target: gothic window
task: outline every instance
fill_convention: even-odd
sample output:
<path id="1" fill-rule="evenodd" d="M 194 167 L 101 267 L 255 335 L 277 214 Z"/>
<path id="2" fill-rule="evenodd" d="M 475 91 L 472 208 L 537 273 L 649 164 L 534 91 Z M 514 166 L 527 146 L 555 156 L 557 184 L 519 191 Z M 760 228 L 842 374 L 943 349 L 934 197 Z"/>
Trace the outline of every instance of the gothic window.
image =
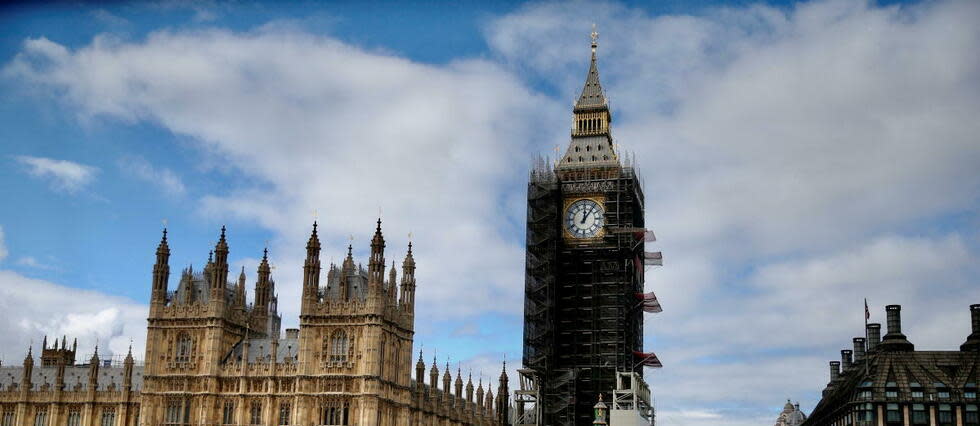
<path id="1" fill-rule="evenodd" d="M 580 147 L 576 146 L 574 149 L 575 152 L 579 152 L 580 151 Z"/>
<path id="2" fill-rule="evenodd" d="M 43 407 L 39 407 L 35 413 L 34 426 L 47 426 L 47 409 Z"/>
<path id="3" fill-rule="evenodd" d="M 176 356 L 175 361 L 179 363 L 186 363 L 190 361 L 192 350 L 192 341 L 190 336 L 186 333 L 182 333 L 178 335 L 176 347 Z"/>
<path id="4" fill-rule="evenodd" d="M 189 423 L 189 408 L 185 402 L 185 401 L 178 399 L 172 399 L 167 402 L 165 413 L 164 425 L 175 426 Z"/>
<path id="5" fill-rule="evenodd" d="M 604 148 L 603 147 L 601 144 L 597 146 L 597 150 L 601 150 L 600 151 Z"/>
<path id="6" fill-rule="evenodd" d="M 586 151 L 589 152 L 591 151 L 591 146 L 589 145 L 590 146 L 586 146 Z"/>
<path id="7" fill-rule="evenodd" d="M 592 161 L 595 161 L 596 160 L 596 156 L 594 154 L 591 158 Z"/>
<path id="8" fill-rule="evenodd" d="M 68 413 L 67 422 L 67 426 L 80 426 L 80 411 L 76 408 L 71 408 Z"/>
<path id="9" fill-rule="evenodd" d="M 603 160 L 607 160 L 609 159 L 608 155 L 603 155 Z"/>
<path id="10" fill-rule="evenodd" d="M 947 399 L 951 396 L 948 388 L 944 383 L 940 382 L 935 382 L 936 389 L 938 398 L 943 399 Z"/>
<path id="11" fill-rule="evenodd" d="M 235 411 L 235 405 L 233 401 L 226 401 L 223 406 L 222 425 L 234 425 Z"/>
<path id="12" fill-rule="evenodd" d="M 2 413 L 2 417 L 0 417 L 0 426 L 14 426 L 15 412 L 11 409 L 7 409 Z"/>
<path id="13" fill-rule="evenodd" d="M 339 426 L 348 425 L 348 408 L 346 404 L 335 402 L 331 402 L 324 404 L 321 408 L 321 426 Z"/>
<path id="14" fill-rule="evenodd" d="M 282 426 L 286 426 L 290 425 L 291 409 L 291 405 L 285 402 L 280 404 L 279 417 L 278 425 Z"/>
<path id="15" fill-rule="evenodd" d="M 584 160 L 582 156 L 579 156 L 578 159 L 579 162 L 583 162 Z"/>
<path id="16" fill-rule="evenodd" d="M 252 403 L 250 409 L 250 425 L 261 425 L 262 423 L 261 416 L 262 418 L 262 407 L 260 402 L 256 401 Z"/>
<path id="17" fill-rule="evenodd" d="M 115 412 L 114 408 L 105 407 L 102 411 L 101 417 L 101 421 L 100 426 L 115 426 Z"/>
<path id="18" fill-rule="evenodd" d="M 341 330 L 337 330 L 331 337 L 330 360 L 332 362 L 346 362 L 348 357 L 348 350 L 349 346 L 348 339 L 345 332 Z"/>

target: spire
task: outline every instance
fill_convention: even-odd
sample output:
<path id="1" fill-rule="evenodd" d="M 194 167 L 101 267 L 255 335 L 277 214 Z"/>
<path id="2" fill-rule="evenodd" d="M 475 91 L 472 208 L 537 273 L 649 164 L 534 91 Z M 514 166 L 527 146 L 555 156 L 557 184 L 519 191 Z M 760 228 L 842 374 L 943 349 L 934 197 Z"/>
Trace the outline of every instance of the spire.
<path id="1" fill-rule="evenodd" d="M 509 406 L 509 392 L 508 379 L 506 371 L 506 361 L 504 360 L 502 364 L 502 371 L 499 380 L 499 384 L 497 396 L 496 413 L 498 421 L 502 424 L 506 424 L 508 418 Z"/>
<path id="2" fill-rule="evenodd" d="M 423 358 L 422 350 L 420 348 L 419 352 L 419 356 L 418 360 L 416 364 L 416 384 L 420 389 L 424 388 L 424 374 L 425 366 Z"/>
<path id="3" fill-rule="evenodd" d="M 257 278 L 255 286 L 255 310 L 260 314 L 264 314 L 268 312 L 270 300 L 271 286 L 270 276 L 271 272 L 271 268 L 268 261 L 268 249 L 264 248 L 263 253 L 263 257 L 257 269 Z"/>
<path id="4" fill-rule="evenodd" d="M 319 295 L 319 288 L 320 262 L 319 258 L 320 250 L 320 244 L 317 232 L 317 222 L 314 221 L 311 234 L 307 244 L 307 256 L 304 265 L 303 296 L 303 301 L 304 311 L 310 308 L 311 304 L 318 303 Z"/>
<path id="5" fill-rule="evenodd" d="M 153 279 L 151 287 L 151 304 L 156 304 L 161 305 L 166 303 L 167 288 L 169 277 L 169 259 L 170 251 L 167 240 L 167 230 L 165 227 L 162 232 L 162 238 L 156 251 L 156 262 L 153 268 Z"/>
<path id="6" fill-rule="evenodd" d="M 377 221 L 376 231 L 371 242 L 371 253 L 369 261 L 369 275 L 368 284 L 370 289 L 375 292 L 379 293 L 383 285 L 385 264 L 384 255 L 385 242 L 381 230 L 381 220 L 380 217 Z"/>
<path id="7" fill-rule="evenodd" d="M 597 64 L 597 56 L 596 52 L 598 44 L 598 33 L 593 24 L 593 30 L 591 34 L 591 63 L 583 89 L 575 105 L 575 112 L 603 108 L 608 108 L 607 100 L 600 82 Z"/>
<path id="8" fill-rule="evenodd" d="M 620 165 L 612 140 L 610 128 L 612 118 L 606 96 L 600 81 L 597 60 L 598 33 L 593 27 L 591 49 L 592 49 L 590 65 L 582 91 L 573 108 L 573 122 L 570 143 L 564 155 L 560 160 L 557 169 L 562 170 L 588 168 L 614 168 Z"/>
<path id="9" fill-rule="evenodd" d="M 229 250 L 226 238 L 226 228 L 222 225 L 220 236 L 214 250 L 214 261 L 211 272 L 211 296 L 210 303 L 225 304 L 225 289 L 227 288 L 228 270 L 228 266 L 227 262 Z"/>
<path id="10" fill-rule="evenodd" d="M 466 400 L 469 402 L 473 402 L 473 395 L 474 387 L 472 381 L 472 372 L 468 373 L 468 378 L 466 386 Z"/>
<path id="11" fill-rule="evenodd" d="M 239 276 L 238 283 L 236 289 L 236 298 L 235 303 L 237 307 L 241 308 L 245 308 L 245 301 L 246 297 L 245 292 L 245 285 L 246 279 L 245 270 L 243 265 Z"/>
<path id="12" fill-rule="evenodd" d="M 461 376 L 461 370 L 458 366 L 455 382 L 454 384 L 455 390 L 455 395 L 458 399 L 463 397 L 463 384 Z"/>
<path id="13" fill-rule="evenodd" d="M 412 242 L 410 241 L 408 245 L 408 251 L 403 263 L 402 280 L 400 300 L 400 305 L 408 314 L 414 314 L 414 308 L 415 290 L 416 284 L 414 275 L 416 267 L 412 250 Z"/>
<path id="14" fill-rule="evenodd" d="M 434 392 L 438 387 L 438 383 L 439 371 L 438 369 L 435 355 L 434 354 L 432 366 L 430 370 L 430 386 Z"/>

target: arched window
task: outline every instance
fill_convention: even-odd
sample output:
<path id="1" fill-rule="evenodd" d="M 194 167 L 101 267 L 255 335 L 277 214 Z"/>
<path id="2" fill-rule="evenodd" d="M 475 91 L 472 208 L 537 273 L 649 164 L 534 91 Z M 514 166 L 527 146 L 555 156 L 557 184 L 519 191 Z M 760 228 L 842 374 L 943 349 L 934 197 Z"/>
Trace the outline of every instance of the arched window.
<path id="1" fill-rule="evenodd" d="M 338 330 L 331 336 L 330 361 L 333 362 L 347 362 L 349 343 L 346 334 L 343 330 Z"/>
<path id="2" fill-rule="evenodd" d="M 192 341 L 190 336 L 186 333 L 180 333 L 177 338 L 175 361 L 185 363 L 190 361 L 192 354 Z"/>

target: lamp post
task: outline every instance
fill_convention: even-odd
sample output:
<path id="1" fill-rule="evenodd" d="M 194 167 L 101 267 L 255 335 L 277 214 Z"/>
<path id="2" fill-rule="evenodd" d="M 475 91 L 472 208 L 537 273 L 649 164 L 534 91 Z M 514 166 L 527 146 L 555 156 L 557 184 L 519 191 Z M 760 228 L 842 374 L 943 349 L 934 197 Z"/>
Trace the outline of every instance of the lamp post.
<path id="1" fill-rule="evenodd" d="M 607 406 L 603 403 L 602 398 L 602 394 L 600 394 L 598 403 L 594 407 L 595 419 L 592 425 L 608 425 L 606 420 L 606 416 Z"/>

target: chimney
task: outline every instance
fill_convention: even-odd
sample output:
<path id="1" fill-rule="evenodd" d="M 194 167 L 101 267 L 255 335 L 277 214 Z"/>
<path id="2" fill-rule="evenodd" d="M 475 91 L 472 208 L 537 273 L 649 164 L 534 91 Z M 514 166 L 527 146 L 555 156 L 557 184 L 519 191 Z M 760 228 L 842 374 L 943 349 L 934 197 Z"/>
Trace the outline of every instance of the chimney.
<path id="1" fill-rule="evenodd" d="M 961 347 L 961 351 L 980 351 L 980 304 L 972 304 L 970 305 L 972 328 L 972 332 L 968 337 L 965 343 Z"/>
<path id="2" fill-rule="evenodd" d="M 299 338 L 298 337 L 299 329 L 297 328 L 287 328 L 286 331 L 286 339 L 294 340 Z"/>
<path id="3" fill-rule="evenodd" d="M 865 346 L 866 338 L 857 337 L 853 338 L 854 354 L 854 362 L 857 363 L 863 361 L 865 356 Z"/>
<path id="4" fill-rule="evenodd" d="M 839 379 L 840 375 L 840 365 L 841 365 L 840 361 L 830 361 L 829 365 L 830 367 L 830 386 Z"/>
<path id="5" fill-rule="evenodd" d="M 852 362 L 852 350 L 841 350 L 842 370 L 845 372 L 851 368 Z"/>
<path id="6" fill-rule="evenodd" d="M 867 324 L 867 353 L 869 354 L 876 351 L 879 344 L 881 340 L 881 324 L 876 323 Z"/>
<path id="7" fill-rule="evenodd" d="M 882 338 L 881 349 L 885 351 L 910 351 L 914 350 L 914 345 L 908 341 L 906 337 L 901 330 L 901 305 L 888 305 L 886 308 L 888 330 L 886 335 Z"/>

